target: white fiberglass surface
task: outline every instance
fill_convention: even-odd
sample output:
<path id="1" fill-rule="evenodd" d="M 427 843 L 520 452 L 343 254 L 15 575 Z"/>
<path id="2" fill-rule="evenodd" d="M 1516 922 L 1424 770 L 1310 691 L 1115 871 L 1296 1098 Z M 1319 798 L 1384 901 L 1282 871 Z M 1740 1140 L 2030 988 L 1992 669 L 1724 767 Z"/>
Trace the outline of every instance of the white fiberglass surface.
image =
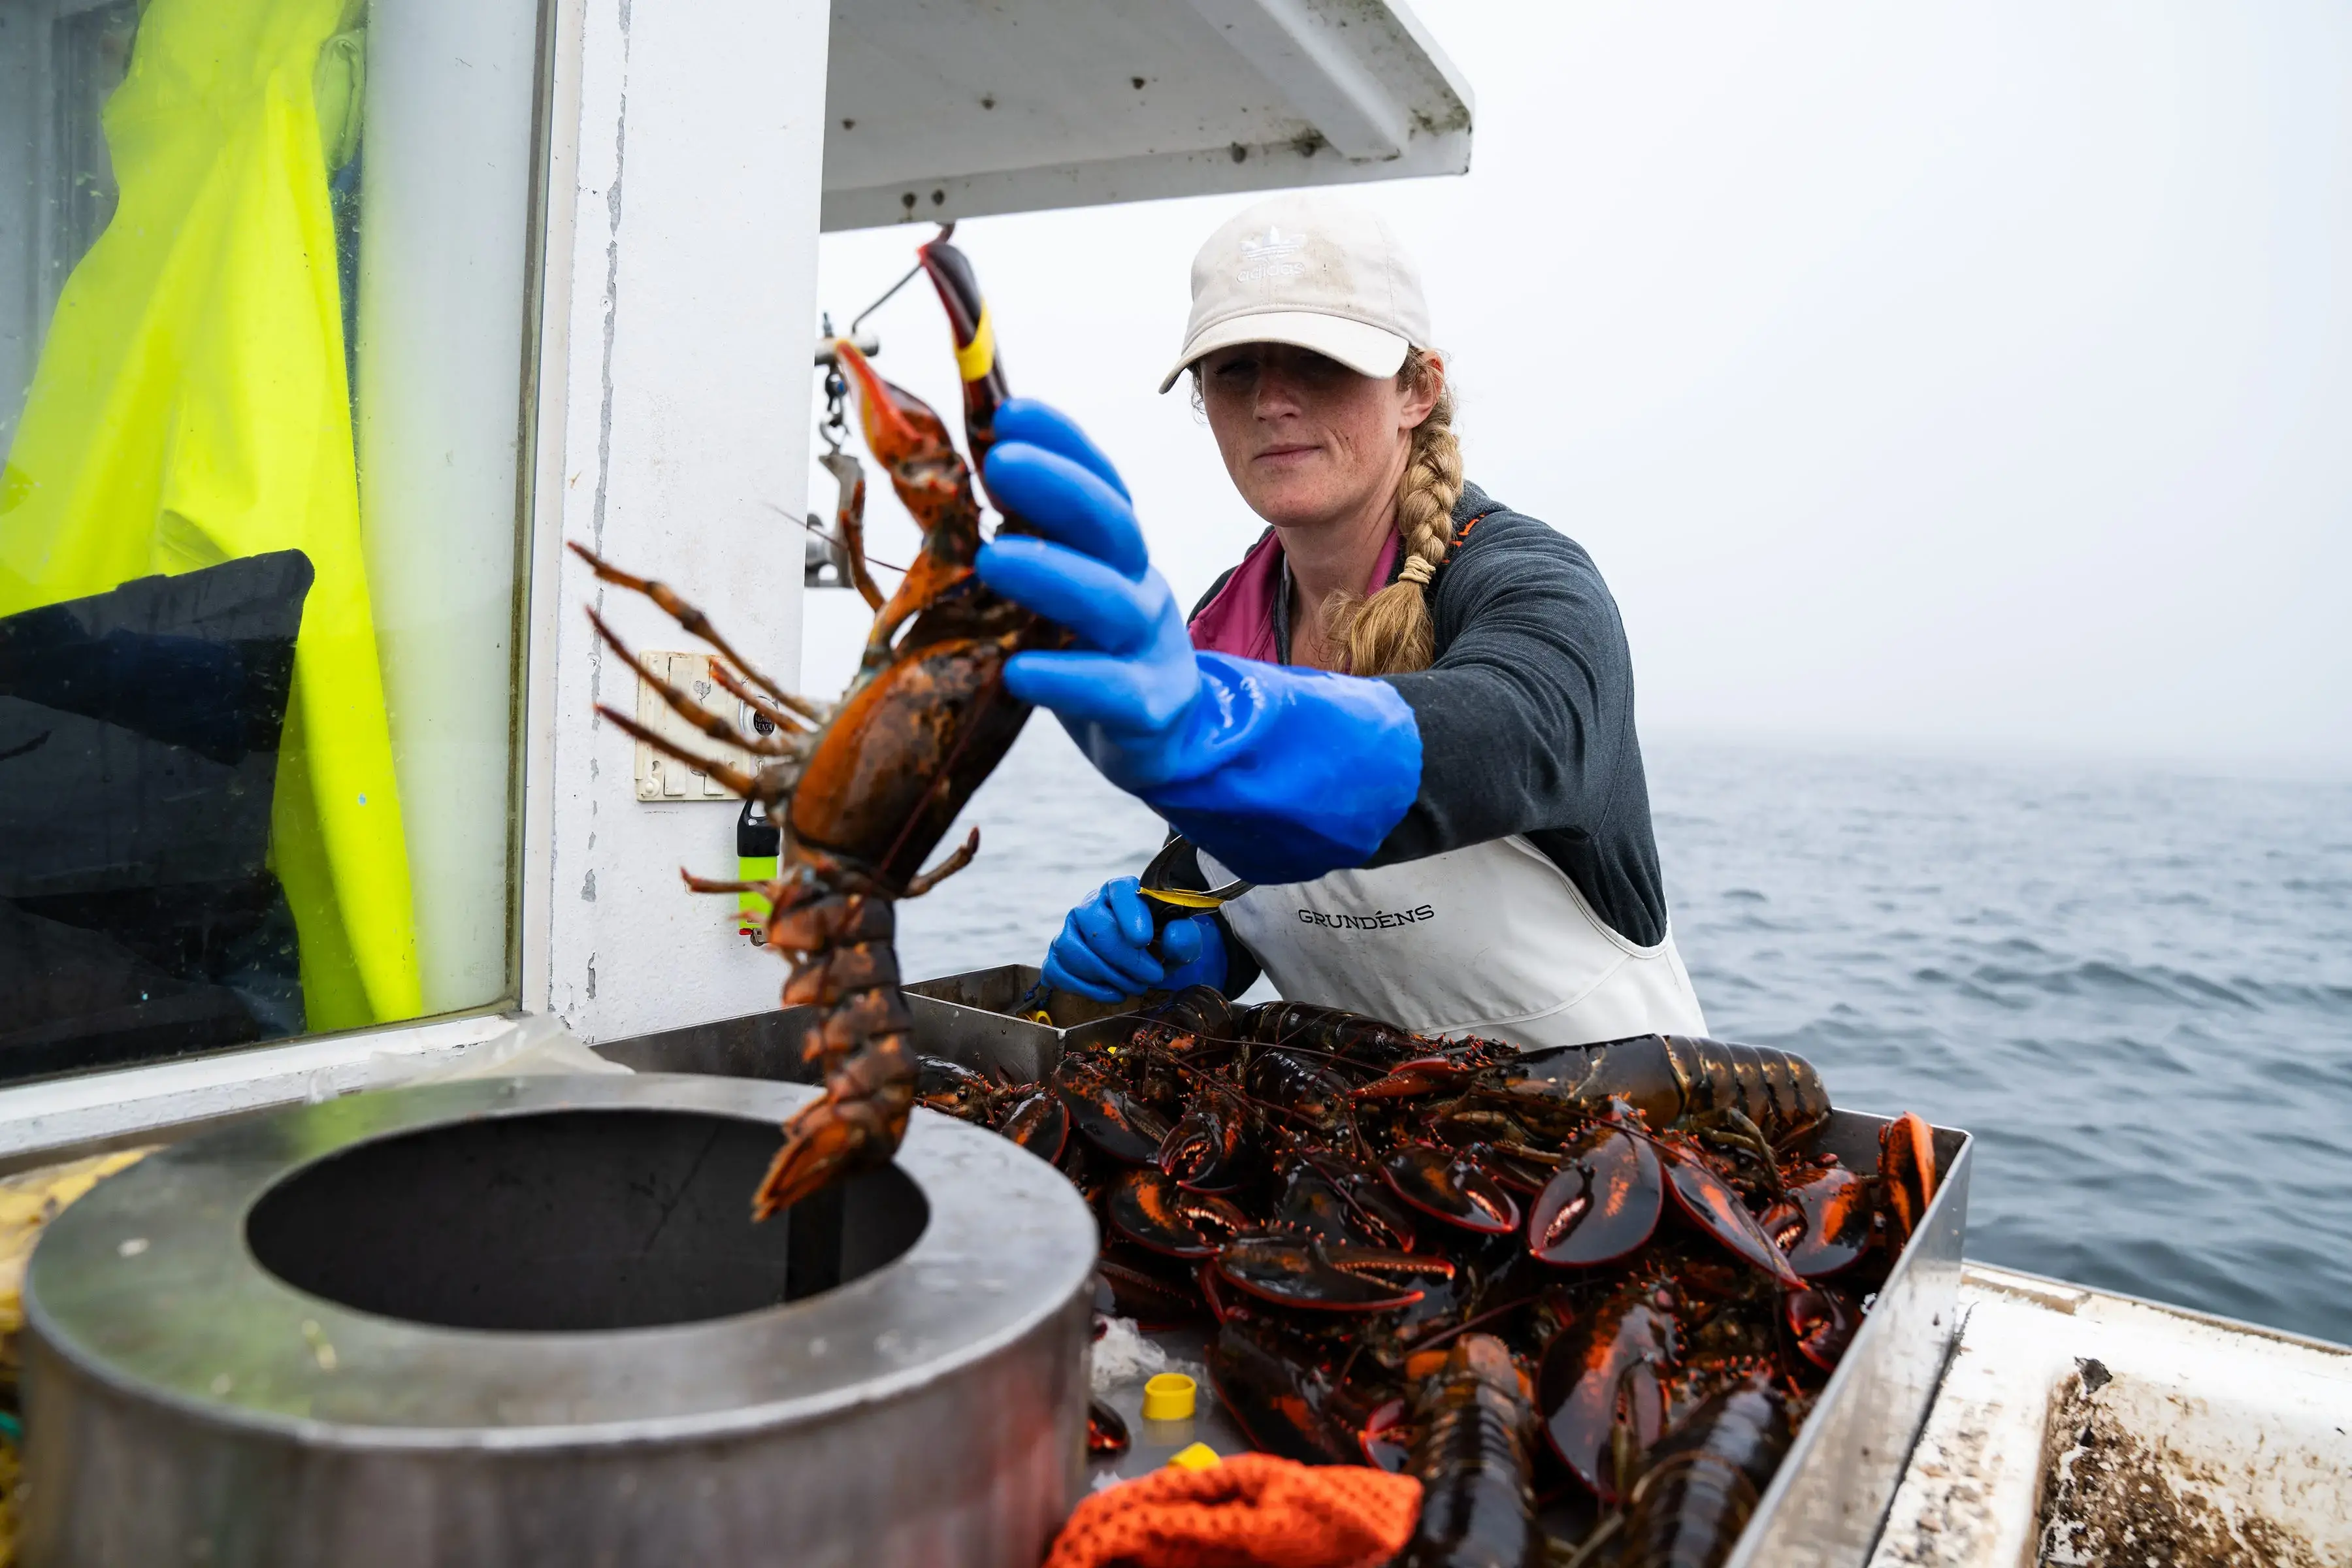
<path id="1" fill-rule="evenodd" d="M 1873 1559 L 1873 1568 L 2251 1561 L 2316 1568 L 2352 1552 L 2352 1351 L 2029 1276 L 1972 1265 L 1963 1281 L 1964 1333 Z"/>

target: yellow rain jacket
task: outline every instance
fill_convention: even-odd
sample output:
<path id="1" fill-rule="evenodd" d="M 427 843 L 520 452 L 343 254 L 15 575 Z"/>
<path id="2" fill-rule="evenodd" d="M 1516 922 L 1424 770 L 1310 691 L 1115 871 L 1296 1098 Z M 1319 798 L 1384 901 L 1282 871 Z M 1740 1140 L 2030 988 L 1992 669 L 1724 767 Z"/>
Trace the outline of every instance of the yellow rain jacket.
<path id="1" fill-rule="evenodd" d="M 415 1016 L 421 1010 L 409 874 L 362 552 L 328 157 L 350 155 L 360 98 L 357 0 L 152 0 L 141 21 L 126 79 L 102 114 L 121 197 L 113 219 L 66 283 L 0 484 L 0 615 L 105 591 L 131 577 L 183 572 L 274 549 L 300 548 L 316 572 L 302 619 L 273 807 L 273 861 L 297 921 L 309 1027 L 320 1031 Z"/>

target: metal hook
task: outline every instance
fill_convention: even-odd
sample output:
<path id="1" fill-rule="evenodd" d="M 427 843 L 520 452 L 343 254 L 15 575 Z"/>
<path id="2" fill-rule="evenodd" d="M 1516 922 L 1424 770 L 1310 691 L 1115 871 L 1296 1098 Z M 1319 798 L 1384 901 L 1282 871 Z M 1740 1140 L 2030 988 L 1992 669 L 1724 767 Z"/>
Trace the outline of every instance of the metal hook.
<path id="1" fill-rule="evenodd" d="M 919 258 L 913 267 L 887 290 L 866 307 L 851 322 L 848 334 L 853 341 L 856 341 L 858 326 L 923 270 L 923 263 Z M 930 245 L 944 242 L 952 236 L 957 224 L 951 220 L 941 224 Z"/>
<path id="2" fill-rule="evenodd" d="M 855 341 L 860 325 L 872 314 L 922 271 L 922 263 L 919 261 L 909 270 L 870 303 L 853 319 L 847 334 Z"/>
<path id="3" fill-rule="evenodd" d="M 853 318 L 845 335 L 869 356 L 879 352 L 878 341 L 860 338 L 859 329 L 867 318 L 891 299 L 923 269 L 923 262 L 919 259 L 909 269 Z M 952 220 L 940 225 L 930 244 L 945 242 L 950 238 L 957 226 Z M 824 318 L 824 337 L 828 343 L 834 337 L 830 316 L 827 312 Z M 820 353 L 819 363 L 830 363 L 830 358 Z"/>

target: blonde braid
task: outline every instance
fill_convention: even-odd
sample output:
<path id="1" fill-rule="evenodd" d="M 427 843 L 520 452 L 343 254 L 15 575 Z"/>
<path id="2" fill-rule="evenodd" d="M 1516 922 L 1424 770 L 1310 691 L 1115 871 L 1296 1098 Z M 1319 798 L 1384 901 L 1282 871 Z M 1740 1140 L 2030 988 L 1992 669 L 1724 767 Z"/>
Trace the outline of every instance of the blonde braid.
<path id="1" fill-rule="evenodd" d="M 1454 542 L 1451 515 L 1464 487 L 1464 469 L 1458 440 L 1451 427 L 1454 408 L 1451 386 L 1443 388 L 1429 416 L 1412 432 L 1407 465 L 1398 489 L 1395 526 L 1404 551 L 1397 579 L 1364 600 L 1349 594 L 1335 594 L 1322 607 L 1326 641 L 1346 649 L 1346 669 L 1367 676 L 1426 669 L 1434 656 L 1434 631 L 1425 590 Z M 1400 384 L 1416 391 L 1431 374 L 1433 356 L 1414 347 L 1399 373 Z"/>

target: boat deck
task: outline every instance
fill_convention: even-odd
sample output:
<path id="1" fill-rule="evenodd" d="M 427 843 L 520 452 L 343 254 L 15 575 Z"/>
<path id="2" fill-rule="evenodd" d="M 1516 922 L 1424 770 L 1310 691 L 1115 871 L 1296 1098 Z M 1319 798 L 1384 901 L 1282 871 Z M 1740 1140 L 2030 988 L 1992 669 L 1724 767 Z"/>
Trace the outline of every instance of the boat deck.
<path id="1" fill-rule="evenodd" d="M 2028 1563 L 2247 1563 L 2304 1568 L 2352 1559 L 2352 1349 L 2040 1277 L 1970 1263 L 1961 1276 L 1962 1334 L 1871 1560 L 1872 1568 L 2011 1568 Z"/>

